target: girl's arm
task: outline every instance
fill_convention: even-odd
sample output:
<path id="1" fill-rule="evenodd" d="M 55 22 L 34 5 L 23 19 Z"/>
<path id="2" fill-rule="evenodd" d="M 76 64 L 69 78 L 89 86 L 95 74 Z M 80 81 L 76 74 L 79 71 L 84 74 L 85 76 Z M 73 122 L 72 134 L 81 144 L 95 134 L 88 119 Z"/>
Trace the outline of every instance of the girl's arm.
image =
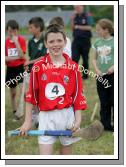
<path id="1" fill-rule="evenodd" d="M 30 65 L 28 64 L 33 64 L 41 59 L 43 57 L 39 57 L 39 58 L 32 60 L 27 60 L 27 63 L 26 61 L 25 66 Z"/>
<path id="2" fill-rule="evenodd" d="M 102 72 L 98 69 L 97 64 L 97 55 L 98 57 L 96 50 L 94 49 L 93 48 L 92 53 L 93 58 L 92 62 L 94 66 L 96 73 L 97 74 L 100 76 L 102 75 Z"/>
<path id="3" fill-rule="evenodd" d="M 74 126 L 72 130 L 73 132 L 80 128 L 81 120 L 81 110 L 76 110 L 75 113 L 75 119 Z"/>
<path id="4" fill-rule="evenodd" d="M 31 129 L 32 125 L 32 111 L 33 105 L 29 103 L 26 103 L 26 111 L 25 120 L 22 126 L 20 127 L 21 135 L 27 135 L 27 131 Z"/>
<path id="5" fill-rule="evenodd" d="M 30 130 L 32 126 L 32 111 L 33 105 L 36 106 L 38 102 L 38 93 L 39 87 L 37 77 L 38 73 L 36 72 L 32 69 L 30 73 L 30 76 L 29 87 L 25 97 L 26 105 L 26 112 L 24 124 L 21 126 L 20 130 L 22 135 L 26 134 L 24 135 L 26 135 L 28 130 Z"/>
<path id="6" fill-rule="evenodd" d="M 88 25 L 75 25 L 75 29 L 78 29 L 87 31 L 91 31 L 92 29 L 92 27 Z"/>
<path id="7" fill-rule="evenodd" d="M 107 74 L 109 74 L 109 75 L 114 73 L 114 66 L 115 65 L 111 66 L 108 70 Z"/>

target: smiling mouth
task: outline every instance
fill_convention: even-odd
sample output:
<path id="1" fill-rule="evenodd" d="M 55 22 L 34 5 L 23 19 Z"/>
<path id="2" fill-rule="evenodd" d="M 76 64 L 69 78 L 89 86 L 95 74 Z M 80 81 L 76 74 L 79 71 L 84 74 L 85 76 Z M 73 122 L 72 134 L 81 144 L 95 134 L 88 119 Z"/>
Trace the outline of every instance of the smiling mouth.
<path id="1" fill-rule="evenodd" d="M 59 52 L 60 50 L 60 48 L 54 48 L 53 51 L 55 52 Z"/>

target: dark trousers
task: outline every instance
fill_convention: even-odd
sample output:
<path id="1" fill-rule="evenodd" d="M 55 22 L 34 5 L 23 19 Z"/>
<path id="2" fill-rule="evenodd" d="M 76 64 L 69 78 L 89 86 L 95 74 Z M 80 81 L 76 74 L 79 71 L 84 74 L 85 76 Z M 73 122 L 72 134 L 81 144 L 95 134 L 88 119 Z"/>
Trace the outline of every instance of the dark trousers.
<path id="1" fill-rule="evenodd" d="M 103 80 L 104 79 L 108 80 L 109 85 L 111 85 L 111 87 L 105 88 L 105 85 L 100 82 L 97 80 L 97 90 L 100 101 L 100 107 L 101 105 L 100 113 L 101 121 L 104 126 L 104 129 L 110 129 L 111 127 L 111 109 L 113 106 L 113 122 L 114 120 L 114 74 L 110 75 L 107 75 L 103 76 Z"/>
<path id="2" fill-rule="evenodd" d="M 88 60 L 89 59 L 88 56 L 91 45 L 90 38 L 75 38 L 72 43 L 72 60 L 76 62 L 77 63 L 79 62 L 80 56 L 80 55 L 82 56 L 83 64 L 82 64 L 85 69 L 89 69 L 89 65 Z M 83 76 L 86 77 L 88 77 L 86 76 L 88 75 L 83 73 Z"/>

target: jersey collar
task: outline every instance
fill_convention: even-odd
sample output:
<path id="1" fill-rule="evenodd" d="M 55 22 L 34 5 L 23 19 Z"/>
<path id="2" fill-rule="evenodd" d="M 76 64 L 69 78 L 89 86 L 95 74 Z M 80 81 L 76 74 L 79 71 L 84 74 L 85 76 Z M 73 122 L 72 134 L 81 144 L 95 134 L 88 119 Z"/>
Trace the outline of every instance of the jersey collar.
<path id="1" fill-rule="evenodd" d="M 67 64 L 68 65 L 69 60 L 69 56 L 67 54 L 63 53 L 62 55 L 65 59 L 66 60 L 64 64 Z M 45 60 L 46 63 L 48 63 L 52 64 L 52 62 L 51 58 L 49 54 L 47 54 L 47 56 Z"/>
<path id="2" fill-rule="evenodd" d="M 35 36 L 33 36 L 32 40 L 36 43 L 43 39 L 43 33 L 38 40 L 37 38 L 36 40 Z"/>

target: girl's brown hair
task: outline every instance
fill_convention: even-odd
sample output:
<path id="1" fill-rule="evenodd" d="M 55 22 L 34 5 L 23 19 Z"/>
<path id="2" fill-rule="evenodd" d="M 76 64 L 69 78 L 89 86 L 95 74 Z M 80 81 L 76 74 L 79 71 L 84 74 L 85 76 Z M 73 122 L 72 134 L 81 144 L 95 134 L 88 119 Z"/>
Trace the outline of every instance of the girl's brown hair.
<path id="1" fill-rule="evenodd" d="M 111 20 L 104 18 L 105 19 L 101 19 L 97 22 L 98 26 L 99 24 L 101 28 L 104 29 L 108 29 L 109 32 L 112 36 L 114 34 L 114 30 L 113 23 Z"/>
<path id="2" fill-rule="evenodd" d="M 45 41 L 47 41 L 48 34 L 53 33 L 61 33 L 63 36 L 64 40 L 66 40 L 66 35 L 64 31 L 61 27 L 62 26 L 56 25 L 58 24 L 54 24 L 49 26 L 48 25 L 45 35 Z"/>

